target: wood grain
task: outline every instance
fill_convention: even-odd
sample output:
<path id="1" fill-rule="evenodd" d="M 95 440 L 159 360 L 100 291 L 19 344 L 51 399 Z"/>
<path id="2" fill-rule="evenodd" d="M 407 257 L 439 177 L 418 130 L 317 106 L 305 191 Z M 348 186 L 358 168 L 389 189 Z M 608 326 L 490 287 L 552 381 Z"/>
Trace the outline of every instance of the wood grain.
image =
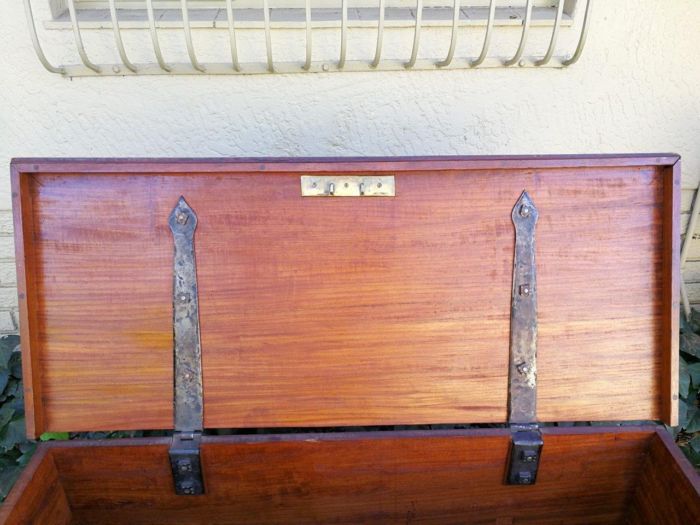
<path id="1" fill-rule="evenodd" d="M 38 333 L 35 329 L 38 325 L 37 318 L 38 310 L 36 294 L 36 285 L 37 279 L 35 266 L 36 261 L 32 239 L 34 224 L 33 204 L 30 198 L 30 185 L 32 180 L 30 172 L 20 172 L 19 167 L 13 164 L 11 171 L 11 179 L 13 210 L 15 255 L 17 278 L 18 302 L 20 320 L 20 336 L 22 352 L 22 366 L 27 436 L 39 437 L 44 428 L 41 385 L 42 369 L 39 357 Z"/>
<path id="2" fill-rule="evenodd" d="M 513 238 L 510 210 L 523 189 L 528 189 L 540 211 L 537 238 L 539 325 L 539 420 L 671 419 L 668 373 L 672 373 L 667 319 L 674 299 L 665 293 L 672 263 L 664 259 L 671 216 L 679 195 L 668 189 L 667 164 L 677 158 L 658 157 L 394 160 L 165 162 L 95 161 L 72 163 L 39 160 L 18 162 L 22 200 L 32 202 L 32 224 L 20 215 L 24 246 L 32 245 L 36 304 L 27 302 L 22 324 L 36 337 L 30 352 L 39 355 L 32 372 L 42 391 L 33 431 L 172 428 L 171 238 L 165 221 L 178 197 L 183 194 L 200 218 L 195 240 L 200 295 L 206 427 L 245 427 L 500 422 L 506 418 L 508 340 Z M 396 176 L 397 197 L 384 199 L 304 199 L 299 196 L 299 173 L 391 173 Z M 30 165 L 38 174 L 23 173 Z"/>
<path id="3" fill-rule="evenodd" d="M 664 429 L 660 429 L 650 444 L 637 487 L 629 509 L 627 525 L 644 525 L 657 523 L 667 525 L 685 525 L 693 523 L 700 523 L 700 476 L 687 461 L 669 435 Z"/>
<path id="4" fill-rule="evenodd" d="M 0 507 L 0 524 L 7 525 L 65 525 L 73 523 L 70 509 L 52 457 L 45 446 L 39 445 L 38 449 L 5 501 Z"/>
<path id="5" fill-rule="evenodd" d="M 663 213 L 665 219 L 663 231 L 663 264 L 664 284 L 662 290 L 663 295 L 664 323 L 662 330 L 662 347 L 664 354 L 662 364 L 662 388 L 661 392 L 663 420 L 672 426 L 678 425 L 679 413 L 679 353 L 680 291 L 681 283 L 680 262 L 681 240 L 680 217 L 681 169 L 681 160 L 666 169 L 664 175 L 664 190 Z"/>
<path id="6" fill-rule="evenodd" d="M 394 432 L 206 438 L 202 451 L 207 493 L 200 497 L 186 498 L 174 496 L 165 445 L 121 446 L 114 444 L 86 447 L 54 447 L 53 453 L 77 524 L 121 524 L 186 523 L 190 524 L 283 523 L 385 523 L 488 524 L 507 522 L 544 525 L 620 523 L 633 492 L 646 447 L 653 434 L 653 429 L 615 430 L 582 433 L 552 430 L 545 433 L 544 453 L 537 485 L 531 487 L 505 486 L 503 482 L 509 439 L 504 430 L 470 431 Z"/>

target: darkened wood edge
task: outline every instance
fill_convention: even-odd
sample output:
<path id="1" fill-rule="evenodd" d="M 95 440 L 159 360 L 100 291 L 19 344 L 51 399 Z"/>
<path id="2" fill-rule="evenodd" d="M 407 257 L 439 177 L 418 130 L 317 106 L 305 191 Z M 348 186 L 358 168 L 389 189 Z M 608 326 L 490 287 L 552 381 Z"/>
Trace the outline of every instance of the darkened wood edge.
<path id="1" fill-rule="evenodd" d="M 104 158 L 16 158 L 11 163 L 20 173 L 71 173 L 77 171 L 86 171 L 92 173 L 169 173 L 196 172 L 200 173 L 245 172 L 273 172 L 296 173 L 311 171 L 315 173 L 344 171 L 348 172 L 369 171 L 373 172 L 390 171 L 426 171 L 501 169 L 570 168 L 587 167 L 632 167 L 673 165 L 680 159 L 678 155 L 670 153 L 655 154 L 566 155 L 504 156 L 441 156 L 391 157 L 323 157 L 301 158 Z"/>
<path id="2" fill-rule="evenodd" d="M 22 363 L 26 432 L 28 437 L 36 438 L 44 432 L 44 420 L 41 402 L 41 370 L 38 353 L 39 346 L 36 342 L 36 290 L 35 261 L 32 238 L 34 232 L 32 202 L 29 192 L 29 175 L 22 172 L 18 165 L 13 164 L 11 168 L 11 189 L 12 195 L 16 270 L 17 274 L 17 285 Z"/>
<path id="3" fill-rule="evenodd" d="M 692 486 L 700 499 L 700 474 L 693 466 L 680 449 L 669 432 L 663 427 L 657 427 L 655 432 L 660 441 L 667 450 L 683 475 Z"/>
<path id="4" fill-rule="evenodd" d="M 486 428 L 482 429 L 456 429 L 359 431 L 337 432 L 313 432 L 225 435 L 202 435 L 202 444 L 223 444 L 308 441 L 339 441 L 393 439 L 468 437 L 510 437 L 511 431 L 507 428 Z M 170 446 L 171 437 L 145 437 L 137 438 L 91 440 L 80 439 L 42 443 L 42 447 L 48 449 L 89 447 Z M 644 433 L 653 434 L 658 430 L 658 425 L 644 425 L 567 427 L 541 427 L 542 434 L 555 436 L 566 435 L 582 435 Z"/>

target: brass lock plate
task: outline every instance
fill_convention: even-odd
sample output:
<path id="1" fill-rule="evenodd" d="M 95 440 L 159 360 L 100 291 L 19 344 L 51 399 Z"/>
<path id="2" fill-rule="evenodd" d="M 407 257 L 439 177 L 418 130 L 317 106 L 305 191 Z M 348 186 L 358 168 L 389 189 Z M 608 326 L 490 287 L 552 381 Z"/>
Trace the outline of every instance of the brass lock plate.
<path id="1" fill-rule="evenodd" d="M 302 175 L 301 180 L 301 194 L 305 197 L 395 197 L 395 183 L 394 176 L 345 176 L 341 175 L 335 176 L 324 176 Z"/>

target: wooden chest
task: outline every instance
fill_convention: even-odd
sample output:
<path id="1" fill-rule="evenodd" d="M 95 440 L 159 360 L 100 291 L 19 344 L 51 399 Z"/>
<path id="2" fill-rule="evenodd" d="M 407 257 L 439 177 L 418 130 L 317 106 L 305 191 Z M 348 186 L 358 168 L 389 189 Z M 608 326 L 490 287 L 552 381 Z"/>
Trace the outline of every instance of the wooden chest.
<path id="1" fill-rule="evenodd" d="M 35 437 L 44 432 L 155 429 L 175 430 L 172 437 L 43 443 L 0 511 L 0 523 L 81 524 L 387 523 L 548 524 L 700 524 L 700 482 L 658 421 L 673 425 L 677 419 L 680 164 L 674 155 L 614 156 L 473 158 L 156 160 L 17 160 L 12 173 L 28 435 Z M 650 421 L 637 426 L 555 426 L 553 422 Z"/>

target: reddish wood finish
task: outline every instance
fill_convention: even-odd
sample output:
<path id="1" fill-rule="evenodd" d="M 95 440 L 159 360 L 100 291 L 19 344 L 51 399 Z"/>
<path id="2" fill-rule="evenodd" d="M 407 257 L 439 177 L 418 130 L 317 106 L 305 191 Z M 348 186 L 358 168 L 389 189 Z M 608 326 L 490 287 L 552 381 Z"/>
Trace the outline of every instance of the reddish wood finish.
<path id="1" fill-rule="evenodd" d="M 201 451 L 207 491 L 202 497 L 177 497 L 173 493 L 167 455 L 167 440 L 121 440 L 117 442 L 74 442 L 52 444 L 48 458 L 54 460 L 76 524 L 150 524 L 159 523 L 216 524 L 257 523 L 391 523 L 482 524 L 505 523 L 532 524 L 622 524 L 637 485 L 650 441 L 655 437 L 653 427 L 631 428 L 545 429 L 544 453 L 537 485 L 529 487 L 503 485 L 509 438 L 506 430 L 387 432 L 206 438 Z M 700 498 L 684 502 L 697 508 Z"/>
<path id="2" fill-rule="evenodd" d="M 38 324 L 37 317 L 38 310 L 35 285 L 37 278 L 36 274 L 34 248 L 32 241 L 34 213 L 31 200 L 25 197 L 29 192 L 30 177 L 20 175 L 20 165 L 12 163 L 11 172 L 15 251 L 20 322 L 20 337 L 22 344 L 22 366 L 25 406 L 27 415 L 26 419 L 27 435 L 37 437 L 42 433 L 44 428 L 43 409 L 41 402 L 42 367 L 40 363 L 37 338 L 38 334 L 34 329 Z"/>
<path id="3" fill-rule="evenodd" d="M 669 435 L 664 429 L 660 429 L 650 444 L 642 472 L 631 504 L 627 524 L 634 525 L 662 524 L 667 525 L 684 525 L 700 523 L 700 475 L 691 467 Z"/>
<path id="4" fill-rule="evenodd" d="M 204 374 L 206 427 L 240 427 L 497 422 L 505 420 L 513 231 L 509 214 L 522 189 L 527 188 L 541 213 L 538 228 L 539 344 L 538 416 L 542 420 L 672 419 L 678 402 L 672 398 L 677 343 L 671 333 L 677 308 L 677 260 L 666 255 L 676 245 L 678 196 L 671 168 L 677 156 L 591 158 L 419 159 L 292 161 L 78 161 L 24 160 L 15 163 L 16 220 L 25 295 L 20 297 L 24 350 L 32 366 L 27 378 L 30 432 L 172 427 L 171 237 L 165 220 L 180 194 L 184 195 L 200 217 L 196 237 Z M 396 198 L 316 199 L 299 197 L 299 173 L 395 173 Z"/>
<path id="5" fill-rule="evenodd" d="M 662 345 L 664 352 L 661 393 L 662 405 L 662 417 L 668 424 L 673 426 L 678 425 L 679 371 L 679 347 L 680 295 L 681 280 L 680 267 L 680 252 L 681 230 L 680 226 L 681 161 L 679 160 L 672 166 L 665 169 L 664 176 L 664 190 L 663 213 L 665 217 L 663 233 L 663 273 L 664 277 L 663 296 L 664 323 L 662 331 Z"/>

